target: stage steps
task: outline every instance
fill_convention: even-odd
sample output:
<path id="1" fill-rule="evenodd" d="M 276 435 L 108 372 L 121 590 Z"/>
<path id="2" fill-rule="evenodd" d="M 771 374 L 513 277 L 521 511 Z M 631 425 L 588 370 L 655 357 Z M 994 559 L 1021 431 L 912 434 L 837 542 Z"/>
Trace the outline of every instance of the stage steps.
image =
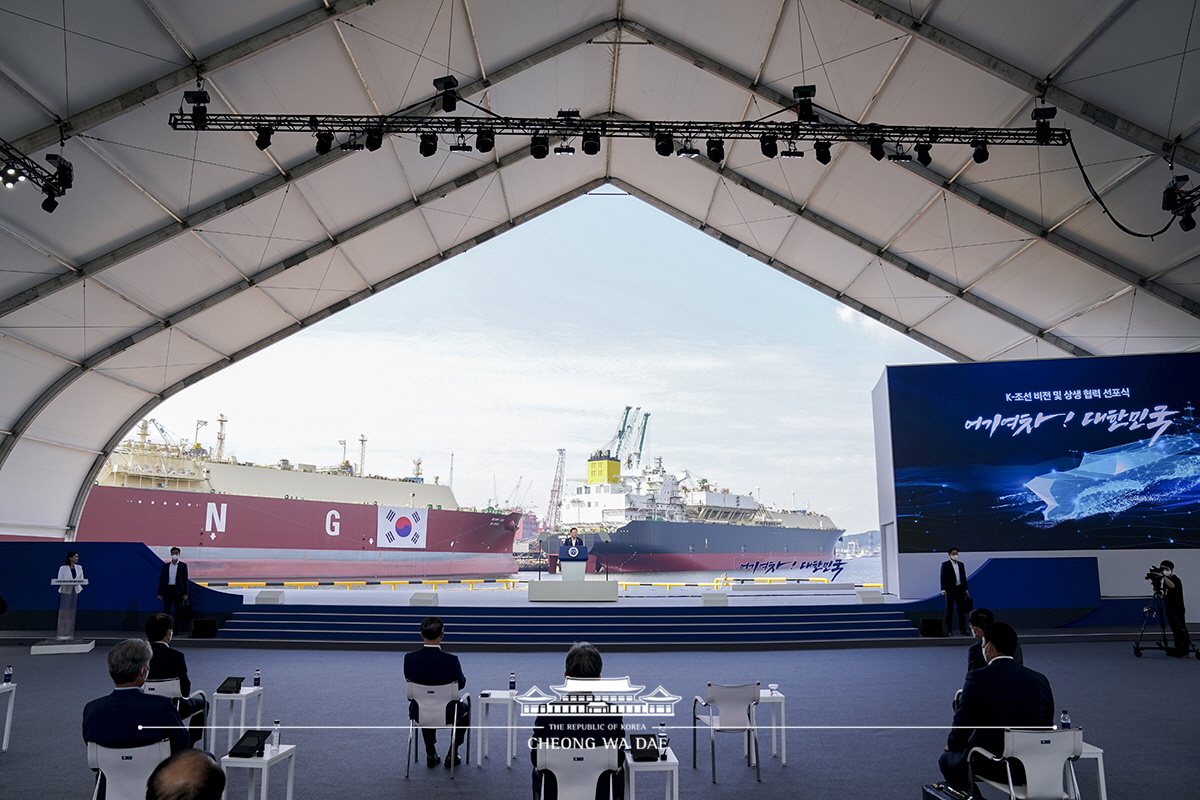
<path id="1" fill-rule="evenodd" d="M 772 646 L 796 642 L 860 639 L 894 639 L 919 637 L 919 632 L 902 612 L 854 606 L 807 606 L 693 607 L 619 607 L 590 605 L 569 607 L 465 607 L 381 608 L 377 606 L 295 606 L 238 610 L 218 633 L 219 640 L 383 643 L 412 644 L 421 619 L 433 613 L 452 628 L 456 646 L 556 648 L 582 640 L 609 646 L 662 646 L 682 649 L 736 646 Z"/>

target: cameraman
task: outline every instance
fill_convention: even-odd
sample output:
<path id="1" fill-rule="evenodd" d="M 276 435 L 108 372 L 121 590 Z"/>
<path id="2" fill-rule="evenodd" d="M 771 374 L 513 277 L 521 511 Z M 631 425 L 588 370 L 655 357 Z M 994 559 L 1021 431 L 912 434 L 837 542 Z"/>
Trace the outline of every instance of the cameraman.
<path id="1" fill-rule="evenodd" d="M 1174 563 L 1164 559 L 1161 563 L 1165 613 L 1173 635 L 1175 648 L 1168 653 L 1185 659 L 1189 654 L 1191 645 L 1189 633 L 1187 629 L 1182 579 L 1174 573 Z"/>

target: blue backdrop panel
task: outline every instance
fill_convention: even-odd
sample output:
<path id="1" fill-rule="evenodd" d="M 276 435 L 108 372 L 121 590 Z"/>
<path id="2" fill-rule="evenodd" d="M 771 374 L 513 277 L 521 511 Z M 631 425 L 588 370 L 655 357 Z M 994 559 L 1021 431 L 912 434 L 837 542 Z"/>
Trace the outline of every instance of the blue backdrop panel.
<path id="1" fill-rule="evenodd" d="M 969 591 L 975 607 L 986 607 L 994 612 L 997 620 L 1006 622 L 1018 628 L 1050 628 L 1068 625 L 1090 614 L 1101 606 L 1098 566 L 1096 557 L 1016 557 L 988 559 L 978 570 L 968 576 Z M 940 594 L 907 605 L 906 613 L 912 618 L 940 617 L 945 607 L 945 600 Z"/>
<path id="2" fill-rule="evenodd" d="M 79 596 L 77 630 L 118 630 L 141 631 L 146 617 L 163 609 L 157 597 L 158 576 L 163 562 L 146 545 L 137 543 L 75 543 L 54 541 L 50 542 L 0 542 L 0 591 L 10 608 L 0 619 L 0 627 L 16 630 L 49 630 L 55 627 L 58 598 L 57 590 L 49 584 L 56 576 L 68 551 L 77 549 L 88 585 Z M 242 597 L 223 594 L 192 583 L 188 592 L 194 618 L 225 619 L 242 605 Z"/>

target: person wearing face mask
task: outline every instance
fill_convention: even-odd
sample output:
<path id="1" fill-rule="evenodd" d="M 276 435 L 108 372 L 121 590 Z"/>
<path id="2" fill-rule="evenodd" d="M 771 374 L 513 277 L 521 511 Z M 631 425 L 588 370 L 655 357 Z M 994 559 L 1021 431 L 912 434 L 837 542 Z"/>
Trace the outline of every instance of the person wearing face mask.
<path id="1" fill-rule="evenodd" d="M 967 624 L 966 615 L 970 610 L 970 598 L 965 567 L 959 559 L 958 549 L 953 547 L 948 550 L 949 559 L 942 563 L 940 577 L 941 593 L 946 599 L 946 606 L 944 622 L 947 635 L 953 634 L 953 609 L 957 606 L 957 618 L 960 635 L 970 635 Z"/>
<path id="2" fill-rule="evenodd" d="M 158 599 L 163 602 L 163 614 L 172 614 L 179 623 L 182 632 L 187 622 L 188 600 L 188 565 L 180 560 L 180 548 L 173 546 L 170 550 L 170 560 L 163 564 L 160 572 L 158 588 Z"/>
<path id="3" fill-rule="evenodd" d="M 1190 635 L 1187 629 L 1182 580 L 1174 571 L 1174 564 L 1169 560 L 1163 560 L 1160 565 L 1163 573 L 1163 598 L 1165 614 L 1172 631 L 1175 646 L 1173 651 L 1168 651 L 1170 655 L 1185 658 L 1189 655 L 1191 647 Z"/>
<path id="4" fill-rule="evenodd" d="M 1009 624 L 998 622 L 987 628 L 982 637 L 982 650 L 988 666 L 968 672 L 944 752 L 939 756 L 939 765 L 946 782 L 964 791 L 977 791 L 968 784 L 968 753 L 975 747 L 981 747 L 998 756 L 1004 749 L 1004 728 L 1053 728 L 1054 702 L 1049 680 L 1042 674 L 1018 664 L 1012 657 L 1019 644 L 1017 632 Z M 979 776 L 1006 781 L 1005 766 L 1001 763 L 978 757 L 970 763 Z M 1017 763 L 1012 766 L 1014 783 L 1025 783 L 1024 769 Z"/>

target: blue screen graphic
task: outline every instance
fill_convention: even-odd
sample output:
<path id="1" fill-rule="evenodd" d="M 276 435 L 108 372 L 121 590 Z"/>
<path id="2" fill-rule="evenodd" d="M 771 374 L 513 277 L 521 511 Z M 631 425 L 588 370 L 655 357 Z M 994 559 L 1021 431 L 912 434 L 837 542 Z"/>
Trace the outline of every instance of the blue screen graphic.
<path id="1" fill-rule="evenodd" d="M 887 368 L 899 552 L 944 551 L 951 546 L 980 551 L 1200 547 L 1200 429 L 1194 413 L 1200 398 L 1200 354 L 1183 354 L 900 367 Z"/>

